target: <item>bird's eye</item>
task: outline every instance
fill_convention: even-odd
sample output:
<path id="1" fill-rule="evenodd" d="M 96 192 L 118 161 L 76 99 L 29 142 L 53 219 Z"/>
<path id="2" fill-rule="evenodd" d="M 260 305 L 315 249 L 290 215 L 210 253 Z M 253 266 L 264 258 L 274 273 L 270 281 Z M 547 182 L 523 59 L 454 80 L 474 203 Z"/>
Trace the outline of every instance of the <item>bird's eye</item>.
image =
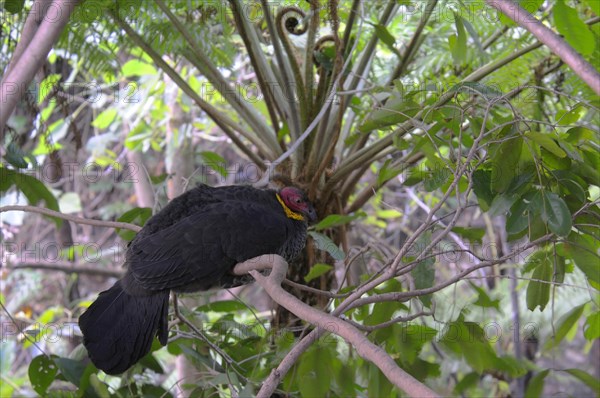
<path id="1" fill-rule="evenodd" d="M 300 198 L 296 198 L 295 201 L 296 204 L 300 204 L 302 202 Z"/>

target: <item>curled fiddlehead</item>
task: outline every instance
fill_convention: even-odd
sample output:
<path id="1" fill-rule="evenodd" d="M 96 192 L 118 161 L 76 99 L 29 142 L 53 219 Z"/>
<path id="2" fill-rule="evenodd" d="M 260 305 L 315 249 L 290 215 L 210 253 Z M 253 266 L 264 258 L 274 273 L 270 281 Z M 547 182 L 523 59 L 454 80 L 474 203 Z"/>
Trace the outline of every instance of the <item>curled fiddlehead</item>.
<path id="1" fill-rule="evenodd" d="M 305 23 L 307 16 L 304 11 L 297 7 L 293 6 L 287 6 L 278 11 L 276 16 L 276 20 L 278 29 L 285 28 L 288 34 L 299 35 L 306 33 L 309 25 Z M 280 36 L 283 32 L 280 31 Z"/>

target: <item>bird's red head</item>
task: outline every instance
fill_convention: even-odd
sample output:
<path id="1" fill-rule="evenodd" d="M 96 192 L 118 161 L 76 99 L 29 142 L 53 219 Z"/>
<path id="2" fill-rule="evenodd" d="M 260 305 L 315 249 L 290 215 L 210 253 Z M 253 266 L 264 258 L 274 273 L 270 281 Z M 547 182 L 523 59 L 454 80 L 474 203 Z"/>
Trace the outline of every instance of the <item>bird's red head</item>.
<path id="1" fill-rule="evenodd" d="M 285 206 L 294 213 L 298 213 L 305 217 L 310 221 L 316 220 L 316 212 L 313 206 L 309 201 L 303 191 L 295 187 L 284 187 L 278 192 Z"/>

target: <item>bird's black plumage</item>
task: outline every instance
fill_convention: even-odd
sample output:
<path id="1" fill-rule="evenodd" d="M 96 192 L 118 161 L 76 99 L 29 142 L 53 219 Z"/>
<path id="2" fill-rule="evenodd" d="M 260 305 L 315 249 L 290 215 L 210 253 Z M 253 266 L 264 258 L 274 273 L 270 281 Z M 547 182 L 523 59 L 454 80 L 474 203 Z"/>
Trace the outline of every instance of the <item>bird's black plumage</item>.
<path id="1" fill-rule="evenodd" d="M 247 186 L 212 187 L 200 185 L 173 200 L 162 210 L 150 219 L 128 247 L 126 255 L 127 273 L 108 290 L 101 293 L 78 321 L 84 337 L 83 341 L 91 359 L 98 368 L 109 374 L 121 374 L 149 352 L 154 336 L 158 336 L 160 342 L 165 346 L 168 336 L 167 323 L 169 291 L 186 292 L 204 290 L 214 287 L 231 287 L 243 283 L 244 279 L 231 274 L 231 269 L 238 263 L 263 254 L 279 254 L 290 262 L 305 245 L 307 221 L 315 217 L 314 209 L 299 189 L 288 187 L 278 191 L 257 189 Z"/>

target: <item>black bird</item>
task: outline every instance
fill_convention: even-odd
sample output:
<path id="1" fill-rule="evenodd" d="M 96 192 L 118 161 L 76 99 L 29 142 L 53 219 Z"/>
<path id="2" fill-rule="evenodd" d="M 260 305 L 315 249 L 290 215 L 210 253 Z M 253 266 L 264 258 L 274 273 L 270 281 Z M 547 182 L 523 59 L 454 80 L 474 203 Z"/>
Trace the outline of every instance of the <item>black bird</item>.
<path id="1" fill-rule="evenodd" d="M 229 273 L 236 264 L 263 254 L 279 254 L 289 262 L 304 248 L 307 232 L 307 222 L 316 219 L 315 210 L 302 191 L 294 187 L 285 187 L 278 191 L 257 189 L 249 186 L 212 187 L 200 185 L 174 199 L 158 213 L 152 217 L 129 245 L 126 254 L 126 275 L 101 294 L 79 318 L 84 344 L 93 363 L 107 374 L 118 374 L 124 372 L 150 351 L 155 335 L 163 346 L 167 343 L 169 298 L 170 291 L 185 292 L 204 290 L 214 287 L 232 287 L 249 280 Z"/>

